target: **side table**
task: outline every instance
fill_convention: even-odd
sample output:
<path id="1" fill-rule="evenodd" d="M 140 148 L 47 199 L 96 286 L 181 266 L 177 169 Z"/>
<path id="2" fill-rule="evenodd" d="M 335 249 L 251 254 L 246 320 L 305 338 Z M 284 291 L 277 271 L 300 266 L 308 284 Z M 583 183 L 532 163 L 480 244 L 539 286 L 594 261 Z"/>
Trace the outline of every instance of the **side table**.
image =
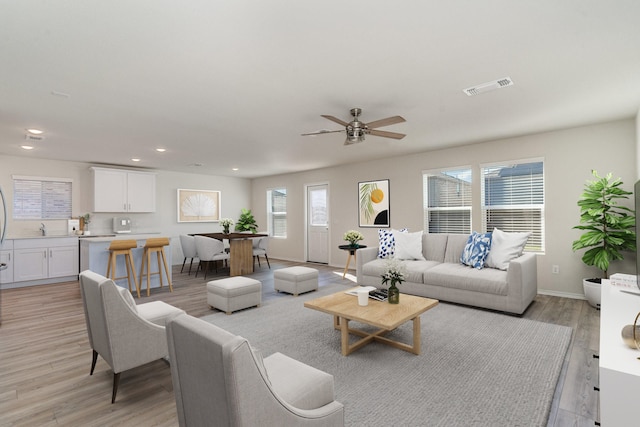
<path id="1" fill-rule="evenodd" d="M 346 265 L 343 274 L 343 279 L 344 279 L 348 270 L 350 263 L 352 256 L 355 262 L 356 255 L 356 251 L 361 248 L 366 248 L 366 245 L 360 245 L 356 246 L 348 245 L 341 245 L 340 244 L 339 249 L 349 251 L 349 253 Z"/>

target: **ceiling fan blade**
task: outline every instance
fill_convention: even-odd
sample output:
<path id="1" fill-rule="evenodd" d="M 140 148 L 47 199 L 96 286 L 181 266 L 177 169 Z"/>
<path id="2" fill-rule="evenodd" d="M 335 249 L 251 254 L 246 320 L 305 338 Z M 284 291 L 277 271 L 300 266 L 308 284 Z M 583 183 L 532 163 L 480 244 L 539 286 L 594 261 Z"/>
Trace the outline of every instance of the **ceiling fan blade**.
<path id="1" fill-rule="evenodd" d="M 301 134 L 301 136 L 311 136 L 325 134 L 330 133 L 345 132 L 344 128 L 343 130 L 322 130 L 314 132 L 306 133 Z"/>
<path id="2" fill-rule="evenodd" d="M 406 121 L 403 117 L 399 116 L 392 116 L 394 117 L 390 117 L 383 119 L 378 120 L 368 123 L 367 124 L 368 128 L 371 129 L 387 126 L 395 124 L 404 122 Z"/>
<path id="3" fill-rule="evenodd" d="M 321 117 L 323 117 L 334 122 L 346 127 L 348 124 L 348 123 L 337 118 L 333 116 L 327 115 L 321 115 Z"/>
<path id="4" fill-rule="evenodd" d="M 370 130 L 368 133 L 371 135 L 389 138 L 397 139 L 401 139 L 405 137 L 406 135 L 404 134 L 386 131 L 378 130 Z"/>

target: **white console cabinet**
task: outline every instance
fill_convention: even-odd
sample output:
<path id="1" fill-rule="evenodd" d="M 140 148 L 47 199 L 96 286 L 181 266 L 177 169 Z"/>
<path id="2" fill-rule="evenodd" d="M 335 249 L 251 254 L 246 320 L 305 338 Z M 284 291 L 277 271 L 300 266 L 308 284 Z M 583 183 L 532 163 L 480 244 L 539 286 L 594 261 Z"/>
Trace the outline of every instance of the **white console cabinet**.
<path id="1" fill-rule="evenodd" d="M 63 238 L 19 239 L 14 241 L 13 258 L 13 282 L 38 281 L 44 279 L 77 276 L 79 272 L 79 250 L 77 237 Z"/>
<path id="2" fill-rule="evenodd" d="M 94 212 L 156 212 L 156 175 L 152 173 L 113 169 L 92 167 L 94 191 Z"/>
<path id="3" fill-rule="evenodd" d="M 601 300 L 600 330 L 599 373 L 600 403 L 600 424 L 604 427 L 627 426 L 638 425 L 638 395 L 640 391 L 640 351 L 628 347 L 621 338 L 621 331 L 625 325 L 633 324 L 636 316 L 640 311 L 640 295 L 633 295 L 623 292 L 621 288 L 613 286 L 607 280 L 603 280 Z"/>

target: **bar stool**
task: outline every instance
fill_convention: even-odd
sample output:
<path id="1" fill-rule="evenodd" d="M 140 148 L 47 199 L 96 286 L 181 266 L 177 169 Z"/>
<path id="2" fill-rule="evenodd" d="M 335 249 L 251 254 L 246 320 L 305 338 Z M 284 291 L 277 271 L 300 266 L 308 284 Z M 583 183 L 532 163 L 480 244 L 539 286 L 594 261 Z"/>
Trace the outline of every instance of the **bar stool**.
<path id="1" fill-rule="evenodd" d="M 173 292 L 169 269 L 167 264 L 164 247 L 169 245 L 169 239 L 166 237 L 162 237 L 158 238 L 148 238 L 145 244 L 140 273 L 140 287 L 142 290 L 145 267 L 146 263 L 147 293 L 148 297 L 150 294 L 150 276 L 157 274 L 159 275 L 160 287 L 163 287 L 162 270 L 161 257 L 163 262 L 164 268 L 169 286 L 170 292 Z M 151 253 L 156 252 L 157 259 L 158 271 L 154 272 L 150 272 Z"/>
<path id="2" fill-rule="evenodd" d="M 129 291 L 132 292 L 131 280 L 133 275 L 133 282 L 136 289 L 138 298 L 140 298 L 140 290 L 135 273 L 135 268 L 133 262 L 133 256 L 131 249 L 136 248 L 138 243 L 134 240 L 113 240 L 108 249 L 110 253 L 106 276 L 110 278 L 115 282 L 117 280 L 126 278 L 128 279 Z M 125 259 L 124 259 L 127 272 L 127 276 L 116 277 L 116 261 L 118 255 L 124 255 Z"/>

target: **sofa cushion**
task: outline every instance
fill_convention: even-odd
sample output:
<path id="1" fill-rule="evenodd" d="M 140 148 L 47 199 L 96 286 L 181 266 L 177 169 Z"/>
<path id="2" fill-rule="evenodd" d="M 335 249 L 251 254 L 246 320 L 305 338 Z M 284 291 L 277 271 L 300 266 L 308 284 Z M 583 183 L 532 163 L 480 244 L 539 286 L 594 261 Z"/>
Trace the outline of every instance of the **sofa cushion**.
<path id="1" fill-rule="evenodd" d="M 423 254 L 426 260 L 428 260 L 440 262 L 444 262 L 445 255 L 445 251 L 447 246 L 448 234 L 442 233 L 424 233 L 422 247 L 423 245 Z"/>
<path id="2" fill-rule="evenodd" d="M 428 285 L 448 287 L 448 288 L 465 290 L 498 295 L 507 295 L 508 288 L 507 281 L 507 272 L 501 270 L 486 268 L 481 270 L 473 269 L 458 263 L 443 263 L 424 270 L 424 283 Z"/>
<path id="3" fill-rule="evenodd" d="M 449 234 L 447 240 L 445 253 L 444 262 L 449 263 L 459 264 L 460 260 L 460 256 L 466 244 L 469 235 L 461 234 Z"/>
<path id="4" fill-rule="evenodd" d="M 478 269 L 483 269 L 485 261 L 491 245 L 491 233 L 478 233 L 474 231 L 468 238 L 467 242 L 461 254 L 460 261 L 463 264 Z"/>
<path id="5" fill-rule="evenodd" d="M 494 228 L 490 251 L 486 259 L 485 264 L 489 267 L 506 270 L 510 261 L 522 255 L 527 241 L 531 233 L 515 232 L 508 233 L 498 229 Z"/>
<path id="6" fill-rule="evenodd" d="M 393 230 L 393 234 L 395 242 L 395 248 L 393 258 L 401 260 L 425 260 L 425 259 L 422 253 L 422 238 L 423 232 L 421 231 L 413 233 L 402 232 Z"/>
<path id="7" fill-rule="evenodd" d="M 402 263 L 405 267 L 405 281 L 419 283 L 423 283 L 423 275 L 424 271 L 439 264 L 438 262 L 432 261 L 420 261 L 416 260 L 414 261 L 402 261 Z M 365 263 L 362 268 L 363 275 L 381 277 L 387 266 L 387 261 L 382 259 L 375 259 L 375 260 Z"/>
<path id="8" fill-rule="evenodd" d="M 382 259 L 391 258 L 393 257 L 395 248 L 395 241 L 393 231 L 398 231 L 391 229 L 378 229 L 379 239 L 379 250 L 378 257 Z M 406 232 L 409 231 L 405 228 L 398 230 L 401 232 Z"/>

